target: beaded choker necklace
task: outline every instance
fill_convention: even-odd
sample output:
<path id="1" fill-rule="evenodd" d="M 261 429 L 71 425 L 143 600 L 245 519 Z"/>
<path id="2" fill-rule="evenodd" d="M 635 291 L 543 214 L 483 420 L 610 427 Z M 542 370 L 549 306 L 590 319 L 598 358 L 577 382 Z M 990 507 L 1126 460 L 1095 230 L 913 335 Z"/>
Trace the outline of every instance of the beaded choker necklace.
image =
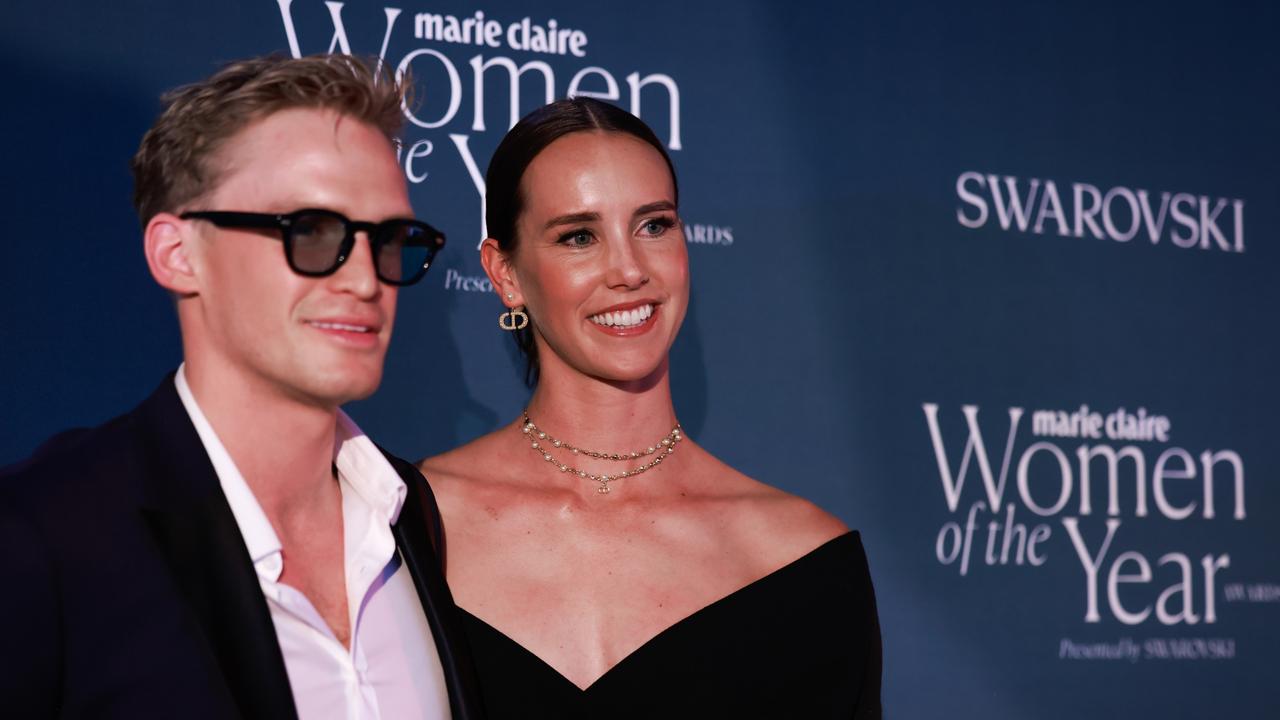
<path id="1" fill-rule="evenodd" d="M 522 433 L 530 437 L 530 448 L 541 456 L 543 460 L 558 467 L 561 472 L 571 473 L 599 484 L 596 489 L 599 494 L 606 494 L 611 491 L 609 483 L 618 479 L 638 475 L 656 466 L 675 450 L 676 446 L 683 438 L 683 430 L 678 422 L 669 433 L 651 446 L 640 451 L 625 453 L 601 452 L 583 449 L 551 436 L 538 428 L 525 412 L 522 417 Z M 552 455 L 551 450 L 566 450 L 572 455 L 619 462 L 636 460 L 652 456 L 652 458 L 635 468 L 614 474 L 596 475 L 561 462 Z"/>

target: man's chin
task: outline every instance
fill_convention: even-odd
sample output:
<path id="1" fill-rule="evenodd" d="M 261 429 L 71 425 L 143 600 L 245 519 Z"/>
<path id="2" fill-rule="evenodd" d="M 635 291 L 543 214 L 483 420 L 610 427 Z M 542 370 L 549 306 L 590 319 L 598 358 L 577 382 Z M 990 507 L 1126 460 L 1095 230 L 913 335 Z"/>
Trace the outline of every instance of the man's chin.
<path id="1" fill-rule="evenodd" d="M 381 380 L 381 372 L 374 375 L 364 374 L 334 374 L 321 378 L 317 378 L 303 386 L 296 387 L 297 394 L 310 404 L 320 407 L 335 409 L 349 403 L 369 398 L 378 388 Z"/>
<path id="2" fill-rule="evenodd" d="M 336 391 L 334 397 L 338 406 L 344 405 L 348 403 L 366 399 L 373 395 L 379 387 L 381 377 L 370 383 L 366 383 L 359 385 L 352 385 L 341 388 Z"/>

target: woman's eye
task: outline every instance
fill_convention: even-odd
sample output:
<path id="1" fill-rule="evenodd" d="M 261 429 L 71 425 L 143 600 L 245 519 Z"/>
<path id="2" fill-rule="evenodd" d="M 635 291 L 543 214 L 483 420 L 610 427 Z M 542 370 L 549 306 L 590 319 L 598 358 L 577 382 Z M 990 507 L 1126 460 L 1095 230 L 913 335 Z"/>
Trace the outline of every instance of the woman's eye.
<path id="1" fill-rule="evenodd" d="M 653 218 L 643 223 L 641 230 L 645 235 L 656 236 L 661 235 L 674 226 L 674 221 L 669 218 Z"/>
<path id="2" fill-rule="evenodd" d="M 584 230 L 580 230 L 565 234 L 560 238 L 559 243 L 574 247 L 584 247 L 591 244 L 593 238 L 589 232 Z"/>

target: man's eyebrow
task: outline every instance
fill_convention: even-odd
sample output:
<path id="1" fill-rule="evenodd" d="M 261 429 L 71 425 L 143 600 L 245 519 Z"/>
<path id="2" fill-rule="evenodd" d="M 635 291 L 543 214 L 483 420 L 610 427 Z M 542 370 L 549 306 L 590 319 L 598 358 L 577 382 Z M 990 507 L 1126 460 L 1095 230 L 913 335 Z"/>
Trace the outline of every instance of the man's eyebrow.
<path id="1" fill-rule="evenodd" d="M 599 221 L 600 217 L 599 213 L 591 212 L 581 212 L 562 215 L 551 218 L 545 225 L 544 229 L 549 229 L 556 226 L 561 225 L 584 223 Z"/>
<path id="2" fill-rule="evenodd" d="M 676 206 L 672 202 L 665 200 L 645 204 L 636 209 L 633 214 L 635 216 L 661 211 L 676 211 Z"/>

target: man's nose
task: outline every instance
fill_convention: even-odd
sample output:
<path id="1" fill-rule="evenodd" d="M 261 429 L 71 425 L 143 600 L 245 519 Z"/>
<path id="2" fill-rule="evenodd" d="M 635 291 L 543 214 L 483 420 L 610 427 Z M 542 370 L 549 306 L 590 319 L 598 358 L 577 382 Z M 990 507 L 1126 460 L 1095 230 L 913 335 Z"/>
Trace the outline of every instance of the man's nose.
<path id="1" fill-rule="evenodd" d="M 337 289 L 350 293 L 364 299 L 377 297 L 381 290 L 381 282 L 377 274 L 376 261 L 373 250 L 371 237 L 367 231 L 357 231 L 349 255 L 341 267 L 331 276 Z"/>

